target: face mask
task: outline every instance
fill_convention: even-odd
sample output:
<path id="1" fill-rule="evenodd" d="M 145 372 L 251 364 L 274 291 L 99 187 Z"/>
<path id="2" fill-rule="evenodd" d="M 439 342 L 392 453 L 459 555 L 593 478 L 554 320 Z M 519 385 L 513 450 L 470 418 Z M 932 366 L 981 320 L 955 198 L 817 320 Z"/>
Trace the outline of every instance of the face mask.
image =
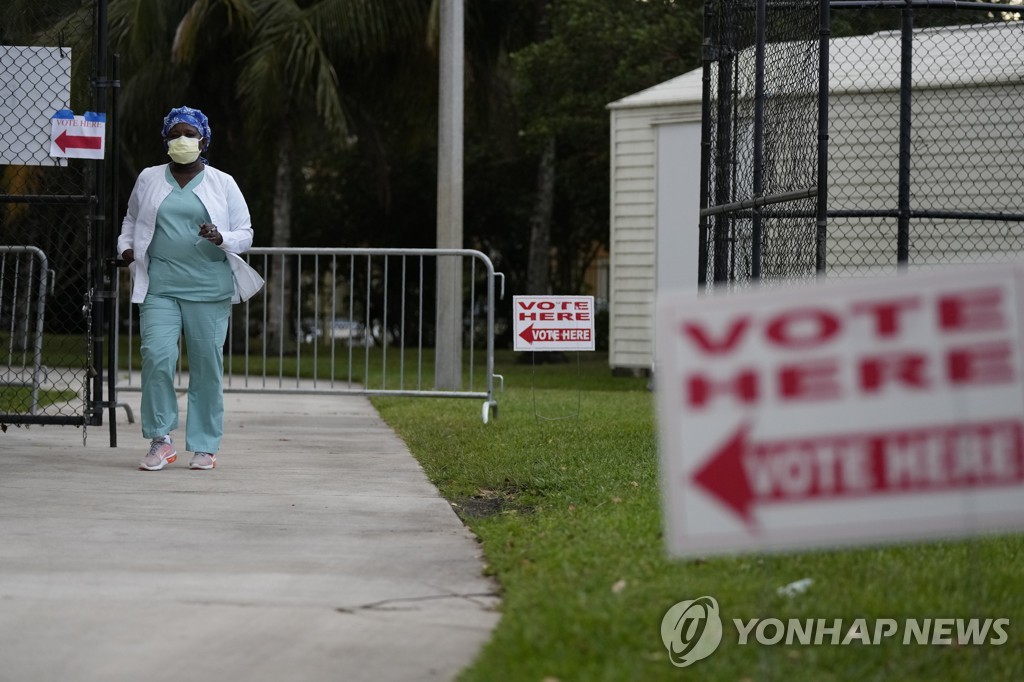
<path id="1" fill-rule="evenodd" d="M 179 164 L 190 164 L 197 160 L 200 154 L 199 144 L 200 138 L 191 138 L 182 136 L 168 141 L 168 154 L 173 161 Z"/>

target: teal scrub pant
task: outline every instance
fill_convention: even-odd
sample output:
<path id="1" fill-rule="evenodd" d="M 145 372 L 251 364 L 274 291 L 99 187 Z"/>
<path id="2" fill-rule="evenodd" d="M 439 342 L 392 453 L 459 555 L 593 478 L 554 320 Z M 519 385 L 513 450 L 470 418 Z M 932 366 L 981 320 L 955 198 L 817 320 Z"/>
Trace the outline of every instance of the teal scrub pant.
<path id="1" fill-rule="evenodd" d="M 231 309 L 230 299 L 219 301 L 188 301 L 149 293 L 140 307 L 141 359 L 141 417 L 143 436 L 151 439 L 170 434 L 178 425 L 178 406 L 174 380 L 179 352 L 178 341 L 183 331 L 188 358 L 188 388 L 186 424 L 186 450 L 194 452 L 218 453 L 223 435 L 223 351 Z"/>

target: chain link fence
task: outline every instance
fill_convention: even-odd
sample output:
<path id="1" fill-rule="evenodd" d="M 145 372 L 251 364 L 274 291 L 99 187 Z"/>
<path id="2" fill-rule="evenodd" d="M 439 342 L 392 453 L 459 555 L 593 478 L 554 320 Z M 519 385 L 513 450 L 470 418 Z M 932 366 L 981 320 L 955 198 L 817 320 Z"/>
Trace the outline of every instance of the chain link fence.
<path id="1" fill-rule="evenodd" d="M 817 136 L 819 64 L 819 2 L 815 0 L 757 3 L 746 0 L 710 0 L 705 4 L 703 165 L 704 173 L 701 231 L 703 282 L 742 282 L 794 277 L 815 271 Z"/>
<path id="2" fill-rule="evenodd" d="M 1017 258 L 1024 249 L 1024 213 L 1017 195 L 1024 169 L 1024 25 L 1012 7 L 983 3 L 938 3 L 888 0 L 819 2 L 713 0 L 706 4 L 701 283 L 748 283 L 830 276 L 861 276 L 939 264 L 1000 261 Z M 819 145 L 819 131 L 828 133 L 827 144 Z M 849 35 L 837 37 L 832 26 Z"/>
<path id="3" fill-rule="evenodd" d="M 1024 217 L 1018 193 L 1024 173 L 1024 26 L 1007 14 L 965 3 L 955 12 L 945 9 L 942 18 L 956 24 L 918 28 L 917 23 L 935 23 L 937 10 L 926 7 L 887 10 L 903 27 L 862 36 L 832 38 L 831 47 L 829 171 L 828 175 L 829 217 L 828 272 L 830 276 L 857 276 L 939 264 L 1004 261 L 1019 257 L 1024 248 Z M 857 8 L 836 10 L 837 16 L 867 11 Z"/>
<path id="4" fill-rule="evenodd" d="M 5 9 L 0 28 L 0 424 L 35 423 L 89 424 L 94 336 L 103 332 L 93 329 L 90 300 L 96 260 L 90 253 L 96 208 L 95 175 L 98 162 L 50 156 L 50 117 L 59 110 L 68 109 L 79 115 L 93 108 L 92 71 L 96 7 L 95 1 L 51 3 L 17 3 Z"/>

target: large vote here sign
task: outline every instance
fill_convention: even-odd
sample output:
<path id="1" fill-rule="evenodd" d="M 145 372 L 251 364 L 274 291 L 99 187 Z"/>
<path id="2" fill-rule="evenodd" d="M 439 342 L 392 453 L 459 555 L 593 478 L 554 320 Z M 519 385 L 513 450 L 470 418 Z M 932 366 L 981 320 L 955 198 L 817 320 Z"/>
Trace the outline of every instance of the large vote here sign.
<path id="1" fill-rule="evenodd" d="M 661 297 L 657 311 L 657 398 L 667 541 L 670 553 L 685 556 L 723 552 L 864 543 L 953 535 L 1024 526 L 1024 399 L 1021 325 L 1024 269 L 999 266 L 791 288 L 768 288 L 741 294 L 714 294 L 695 300 L 691 293 Z"/>

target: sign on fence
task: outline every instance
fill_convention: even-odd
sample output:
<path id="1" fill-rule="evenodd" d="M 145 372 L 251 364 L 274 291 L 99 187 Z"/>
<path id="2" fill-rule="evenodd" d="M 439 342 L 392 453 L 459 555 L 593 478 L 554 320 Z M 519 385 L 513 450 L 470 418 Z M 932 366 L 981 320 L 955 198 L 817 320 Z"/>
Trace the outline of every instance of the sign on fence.
<path id="1" fill-rule="evenodd" d="M 689 293 L 659 299 L 657 385 L 666 532 L 669 551 L 677 555 L 890 541 L 1024 526 L 1024 406 L 1022 342 L 1024 270 L 1003 266 L 728 295 L 712 295 L 696 301 Z"/>
<path id="2" fill-rule="evenodd" d="M 595 347 L 594 330 L 594 298 L 590 296 L 514 296 L 513 300 L 514 322 L 514 351 L 593 351 Z"/>
<path id="3" fill-rule="evenodd" d="M 105 150 L 105 113 L 86 112 L 82 115 L 74 115 L 71 110 L 64 109 L 55 113 L 51 119 L 50 149 L 49 154 L 54 157 L 93 159 L 103 159 Z"/>

